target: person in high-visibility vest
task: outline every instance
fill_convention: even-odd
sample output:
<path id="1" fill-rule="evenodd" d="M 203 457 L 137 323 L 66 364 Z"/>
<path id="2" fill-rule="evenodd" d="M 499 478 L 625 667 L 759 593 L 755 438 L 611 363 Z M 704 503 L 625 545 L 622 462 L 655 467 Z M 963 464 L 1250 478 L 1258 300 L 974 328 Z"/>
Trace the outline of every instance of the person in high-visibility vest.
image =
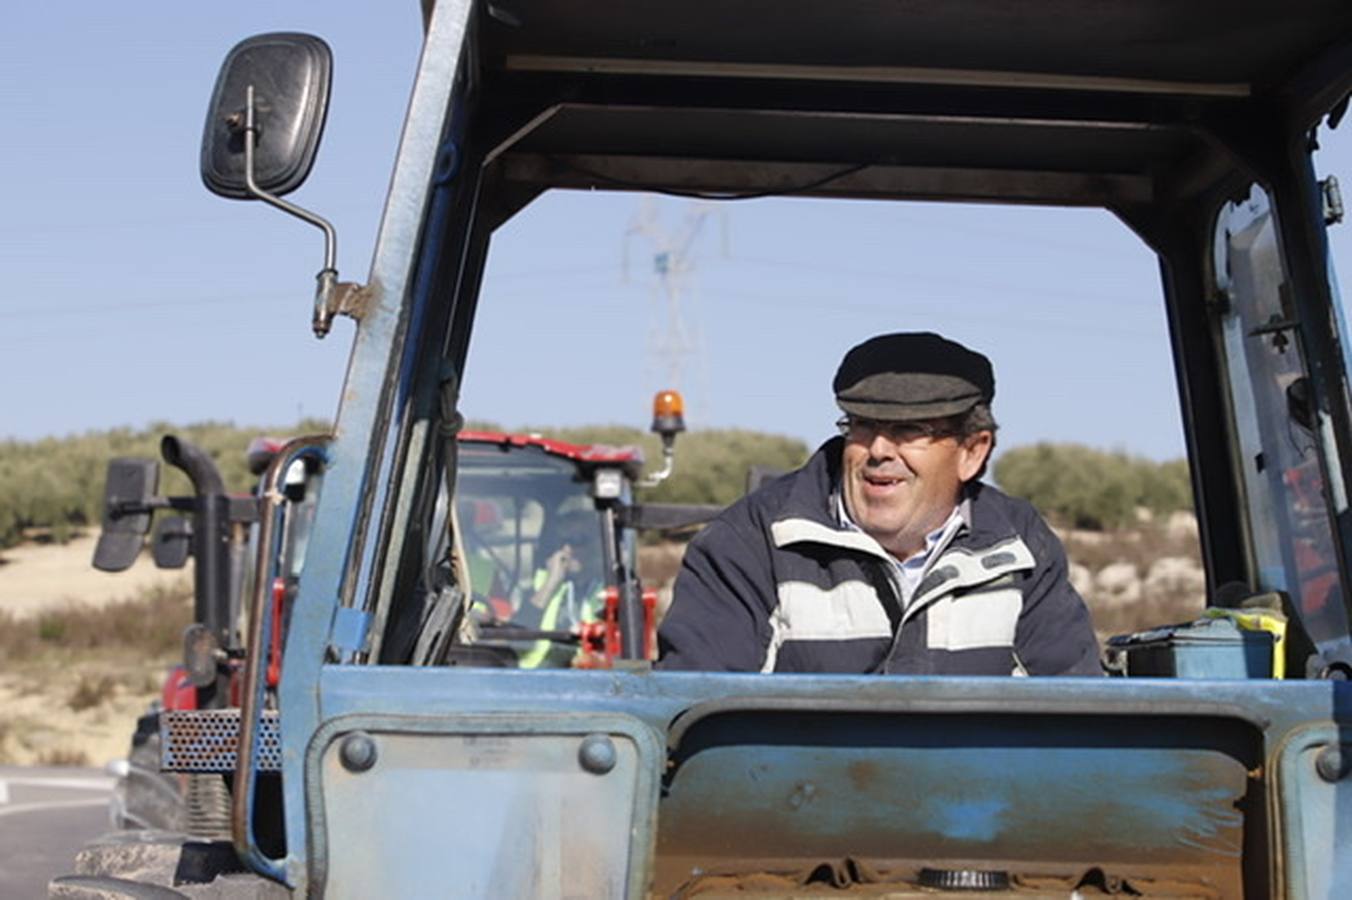
<path id="1" fill-rule="evenodd" d="M 545 564 L 534 573 L 532 595 L 520 606 L 512 620 L 516 624 L 541 630 L 567 630 L 578 624 L 596 620 L 600 613 L 604 586 L 598 516 L 589 513 L 575 512 L 562 515 L 554 524 L 554 539 L 548 544 L 542 539 L 541 550 L 556 547 L 545 559 Z M 519 667 L 524 668 L 566 666 L 576 651 L 572 646 L 540 639 L 520 654 Z"/>

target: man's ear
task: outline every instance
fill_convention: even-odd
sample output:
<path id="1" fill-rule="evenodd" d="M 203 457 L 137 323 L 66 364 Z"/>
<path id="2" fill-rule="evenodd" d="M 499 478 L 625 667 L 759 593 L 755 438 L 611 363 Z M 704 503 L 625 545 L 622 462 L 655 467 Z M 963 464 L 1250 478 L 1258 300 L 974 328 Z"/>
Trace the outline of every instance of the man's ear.
<path id="1" fill-rule="evenodd" d="M 960 480 L 965 483 L 974 478 L 981 469 L 990 453 L 993 445 L 993 432 L 986 430 L 970 435 L 963 439 L 959 446 L 959 452 L 957 463 Z"/>

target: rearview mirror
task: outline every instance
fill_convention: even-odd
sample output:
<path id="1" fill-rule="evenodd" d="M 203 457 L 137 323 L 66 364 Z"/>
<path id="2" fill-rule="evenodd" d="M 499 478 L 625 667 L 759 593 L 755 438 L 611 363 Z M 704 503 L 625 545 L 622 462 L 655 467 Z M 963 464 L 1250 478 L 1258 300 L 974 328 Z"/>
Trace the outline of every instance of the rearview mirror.
<path id="1" fill-rule="evenodd" d="M 237 44 L 227 55 L 214 88 L 205 125 L 201 153 L 201 174 L 207 189 L 227 198 L 247 199 L 253 196 L 246 179 L 245 140 L 248 88 L 253 87 L 253 119 L 257 140 L 254 155 L 254 176 L 257 187 L 274 195 L 286 194 L 301 185 L 310 172 L 322 134 L 328 105 L 332 68 L 332 54 L 326 42 L 314 36 L 296 33 L 273 33 L 253 36 Z"/>
<path id="2" fill-rule="evenodd" d="M 180 516 L 173 516 L 160 519 L 156 524 L 152 538 L 152 557 L 157 568 L 166 569 L 179 569 L 185 566 L 191 552 L 192 528 L 189 520 Z"/>
<path id="3" fill-rule="evenodd" d="M 158 488 L 159 465 L 154 460 L 139 458 L 119 458 L 110 461 L 107 471 L 101 533 L 94 552 L 93 567 L 106 572 L 122 572 L 133 564 L 142 547 L 144 537 L 150 529 L 152 510 L 151 502 Z"/>

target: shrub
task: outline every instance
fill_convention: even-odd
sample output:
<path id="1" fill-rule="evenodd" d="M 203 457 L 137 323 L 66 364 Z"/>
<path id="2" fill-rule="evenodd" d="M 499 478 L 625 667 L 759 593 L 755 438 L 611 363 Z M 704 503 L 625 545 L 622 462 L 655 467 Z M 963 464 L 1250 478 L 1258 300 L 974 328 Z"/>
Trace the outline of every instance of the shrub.
<path id="1" fill-rule="evenodd" d="M 46 529 L 54 541 L 66 541 L 77 528 L 97 526 L 101 520 L 104 482 L 108 462 L 115 457 L 144 457 L 160 460 L 159 442 L 164 435 L 172 433 L 202 447 L 215 460 L 229 491 L 250 491 L 254 480 L 247 470 L 245 452 L 250 441 L 262 434 L 296 435 L 328 431 L 326 422 L 308 420 L 280 429 L 238 427 L 230 423 L 209 422 L 180 426 L 156 422 L 143 431 L 121 429 L 27 442 L 0 440 L 0 549 L 19 543 L 27 529 Z M 175 495 L 191 495 L 191 485 L 181 472 L 162 465 L 160 493 Z"/>
<path id="2" fill-rule="evenodd" d="M 29 658 L 45 650 L 85 652 L 132 647 L 147 659 L 171 659 L 181 652 L 182 634 L 192 618 L 191 587 L 186 581 L 173 588 L 153 587 L 135 599 L 98 607 L 74 605 L 51 610 L 35 618 L 21 619 L 0 612 L 0 659 L 15 660 Z"/>
<path id="3" fill-rule="evenodd" d="M 90 763 L 88 755 L 83 749 L 68 747 L 59 747 L 41 752 L 38 757 L 37 762 L 38 766 L 59 767 L 87 767 Z"/>
<path id="4" fill-rule="evenodd" d="M 1063 524 L 1078 528 L 1101 529 L 1120 527 L 1132 522 L 1139 507 L 1158 514 L 1193 508 L 1187 463 L 1183 460 L 1158 463 L 1119 451 L 1109 452 L 1074 444 L 1041 443 L 1005 451 L 994 465 L 994 477 L 1003 490 L 1031 501 L 1043 514 Z"/>
<path id="5" fill-rule="evenodd" d="M 112 676 L 105 674 L 97 676 L 82 673 L 67 702 L 70 709 L 77 712 L 101 706 L 105 701 L 111 699 L 117 688 L 117 681 Z"/>

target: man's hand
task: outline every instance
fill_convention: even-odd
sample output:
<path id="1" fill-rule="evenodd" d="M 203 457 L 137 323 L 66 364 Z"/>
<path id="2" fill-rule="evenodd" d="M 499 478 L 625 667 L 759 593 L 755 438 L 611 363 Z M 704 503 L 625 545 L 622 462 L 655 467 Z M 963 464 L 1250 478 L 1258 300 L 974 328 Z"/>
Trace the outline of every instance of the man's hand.
<path id="1" fill-rule="evenodd" d="M 581 571 L 582 564 L 574 555 L 571 545 L 565 544 L 547 559 L 545 568 L 546 574 L 545 582 L 529 600 L 536 608 L 542 608 L 567 576 Z"/>
<path id="2" fill-rule="evenodd" d="M 546 565 L 547 581 L 555 587 L 562 582 L 563 578 L 572 571 L 576 571 L 578 566 L 573 556 L 571 545 L 566 544 L 548 558 Z"/>

